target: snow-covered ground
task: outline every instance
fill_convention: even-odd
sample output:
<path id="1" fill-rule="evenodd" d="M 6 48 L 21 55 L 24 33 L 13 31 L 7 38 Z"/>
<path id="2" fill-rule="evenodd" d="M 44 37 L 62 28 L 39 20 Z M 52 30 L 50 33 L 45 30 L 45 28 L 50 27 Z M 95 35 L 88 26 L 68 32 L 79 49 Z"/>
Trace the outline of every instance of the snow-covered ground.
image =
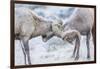
<path id="1" fill-rule="evenodd" d="M 65 63 L 70 62 L 78 62 L 73 59 L 75 58 L 71 58 L 73 51 L 74 47 L 74 43 L 72 44 L 70 44 L 57 37 L 54 37 L 49 40 L 50 41 L 44 42 L 42 41 L 41 36 L 34 38 L 29 41 L 30 52 L 31 54 L 30 53 L 31 57 L 31 61 L 33 65 L 36 64 L 40 64 L 55 63 L 62 63 L 67 62 Z M 84 36 L 82 36 L 81 42 L 80 53 L 80 57 L 78 61 L 80 62 L 81 61 L 93 61 L 94 59 L 94 46 L 91 38 L 90 42 L 90 49 L 91 59 L 89 60 L 86 58 L 87 54 L 87 50 L 85 40 L 86 42 L 86 37 Z M 24 57 L 20 44 L 21 43 L 17 40 L 15 40 L 15 64 L 18 65 L 24 65 Z"/>

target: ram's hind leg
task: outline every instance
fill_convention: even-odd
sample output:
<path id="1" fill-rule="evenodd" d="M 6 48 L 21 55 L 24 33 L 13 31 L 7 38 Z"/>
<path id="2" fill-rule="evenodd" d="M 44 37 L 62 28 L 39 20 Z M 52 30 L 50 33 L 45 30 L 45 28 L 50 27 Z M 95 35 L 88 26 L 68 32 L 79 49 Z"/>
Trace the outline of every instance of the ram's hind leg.
<path id="1" fill-rule="evenodd" d="M 90 42 L 91 32 L 89 32 L 86 37 L 86 41 L 87 49 L 87 57 L 89 60 L 90 56 Z"/>

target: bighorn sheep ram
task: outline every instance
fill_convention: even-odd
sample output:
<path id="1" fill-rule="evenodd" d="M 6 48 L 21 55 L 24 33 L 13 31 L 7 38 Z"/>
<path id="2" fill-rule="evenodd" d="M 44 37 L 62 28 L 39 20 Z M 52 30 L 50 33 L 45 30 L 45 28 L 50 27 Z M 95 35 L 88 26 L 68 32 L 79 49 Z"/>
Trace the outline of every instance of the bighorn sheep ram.
<path id="1" fill-rule="evenodd" d="M 49 39 L 53 36 L 52 31 L 52 23 L 55 22 L 53 23 L 57 22 L 58 24 L 63 22 L 61 22 L 61 21 L 56 19 L 53 21 L 48 21 L 43 18 L 42 18 L 37 15 L 32 10 L 24 8 L 15 8 L 15 39 L 17 39 L 21 40 L 21 41 L 23 44 L 23 49 L 22 47 L 23 50 L 25 63 L 25 65 L 27 60 L 28 60 L 28 64 L 31 64 L 30 54 L 29 49 L 28 41 L 32 38 L 38 36 L 42 36 L 43 37 L 43 41 L 47 41 Z"/>
<path id="2" fill-rule="evenodd" d="M 71 17 L 65 22 L 64 27 L 64 31 L 72 30 L 70 31 L 74 30 L 78 31 L 76 32 L 82 35 L 86 35 L 86 39 L 87 51 L 87 58 L 90 58 L 90 49 L 89 44 L 90 40 L 90 36 L 92 36 L 91 31 L 92 31 L 92 27 L 94 23 L 94 9 L 92 8 L 75 8 L 75 10 L 72 15 L 73 16 L 69 16 Z M 75 56 L 75 52 L 77 51 L 76 58 L 74 59 L 78 59 L 79 57 L 79 53 L 80 41 L 79 43 L 80 40 L 76 38 L 78 40 L 76 42 L 78 43 L 75 43 L 79 45 L 76 45 L 73 53 L 73 56 Z M 68 33 L 65 39 L 65 37 L 63 38 L 71 43 L 73 40 L 73 38 L 69 38 L 73 36 L 73 34 L 68 35 Z"/>

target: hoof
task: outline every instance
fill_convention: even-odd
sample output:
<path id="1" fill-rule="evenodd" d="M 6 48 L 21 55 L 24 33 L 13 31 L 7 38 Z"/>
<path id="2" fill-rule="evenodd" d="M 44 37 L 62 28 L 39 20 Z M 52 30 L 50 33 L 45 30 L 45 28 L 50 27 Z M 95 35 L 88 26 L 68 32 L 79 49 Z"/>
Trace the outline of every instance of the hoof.
<path id="1" fill-rule="evenodd" d="M 29 62 L 29 65 L 31 65 L 31 62 Z"/>
<path id="2" fill-rule="evenodd" d="M 87 59 L 90 59 L 90 56 L 87 56 Z"/>
<path id="3" fill-rule="evenodd" d="M 74 58 L 75 56 L 76 55 L 72 55 L 71 58 Z"/>
<path id="4" fill-rule="evenodd" d="M 28 64 L 31 65 L 31 61 L 28 61 Z"/>
<path id="5" fill-rule="evenodd" d="M 76 55 L 75 60 L 78 60 L 79 58 L 79 56 L 77 56 Z"/>
<path id="6" fill-rule="evenodd" d="M 26 60 L 25 63 L 24 61 L 25 65 L 27 65 Z"/>

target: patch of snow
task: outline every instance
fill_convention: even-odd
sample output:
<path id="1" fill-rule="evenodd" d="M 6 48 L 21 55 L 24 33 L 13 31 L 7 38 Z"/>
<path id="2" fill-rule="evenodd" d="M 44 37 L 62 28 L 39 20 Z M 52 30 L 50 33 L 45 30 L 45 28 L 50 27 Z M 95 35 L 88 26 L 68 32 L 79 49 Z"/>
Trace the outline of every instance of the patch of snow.
<path id="1" fill-rule="evenodd" d="M 85 41 L 86 43 L 86 37 L 82 36 L 81 44 L 80 49 L 80 57 L 78 61 L 75 61 L 74 58 L 71 58 L 74 48 L 74 43 L 73 45 L 68 43 L 57 37 L 54 37 L 47 41 L 48 42 L 43 42 L 41 37 L 37 37 L 30 40 L 29 42 L 30 52 L 31 60 L 32 64 L 46 64 L 50 63 L 48 64 L 53 63 L 62 63 L 66 62 L 66 63 L 70 62 L 74 62 L 87 61 L 93 61 L 94 59 L 94 46 L 91 38 L 90 43 L 90 49 L 91 59 L 89 60 L 86 58 L 87 54 L 87 49 Z M 24 65 L 24 58 L 23 60 L 24 56 L 20 45 L 20 42 L 16 40 L 15 43 L 15 64 L 18 65 Z"/>

